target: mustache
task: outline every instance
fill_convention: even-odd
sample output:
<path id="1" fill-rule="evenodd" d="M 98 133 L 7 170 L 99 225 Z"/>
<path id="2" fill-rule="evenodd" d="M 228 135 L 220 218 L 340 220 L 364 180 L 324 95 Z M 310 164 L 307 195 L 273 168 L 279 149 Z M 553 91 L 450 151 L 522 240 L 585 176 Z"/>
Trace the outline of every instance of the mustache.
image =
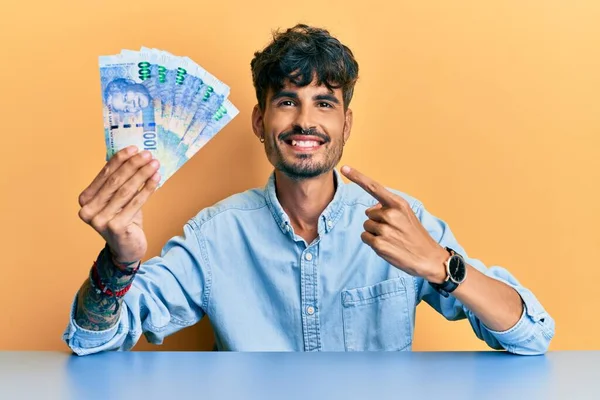
<path id="1" fill-rule="evenodd" d="M 320 139 L 325 143 L 330 142 L 330 137 L 320 132 L 315 128 L 304 129 L 300 127 L 296 126 L 290 130 L 284 132 L 279 135 L 278 138 L 280 141 L 284 141 L 288 140 L 291 136 L 296 135 L 312 136 L 316 137 Z"/>

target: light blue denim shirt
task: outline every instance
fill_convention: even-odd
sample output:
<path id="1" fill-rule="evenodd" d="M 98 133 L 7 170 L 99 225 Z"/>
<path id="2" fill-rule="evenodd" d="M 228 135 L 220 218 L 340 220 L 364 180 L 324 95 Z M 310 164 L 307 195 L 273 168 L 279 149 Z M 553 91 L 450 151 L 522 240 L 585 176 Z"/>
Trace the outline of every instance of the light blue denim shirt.
<path id="1" fill-rule="evenodd" d="M 468 319 L 476 335 L 491 347 L 521 354 L 537 354 L 545 352 L 554 333 L 554 321 L 530 291 L 522 286 L 507 270 L 499 267 L 488 268 L 480 261 L 470 257 L 457 241 L 446 223 L 430 214 L 419 201 L 401 192 L 393 191 L 405 198 L 420 221 L 437 242 L 460 253 L 471 266 L 515 288 L 523 299 L 525 306 L 521 319 L 509 330 L 501 332 L 491 331 L 469 310 L 453 297 L 444 298 L 422 279 L 411 276 L 386 262 L 361 240 L 366 210 L 377 201 L 354 183 L 345 184 L 336 169 L 335 174 L 338 184 L 334 198 L 321 215 L 318 224 L 318 239 L 309 244 L 296 234 L 276 196 L 274 174 L 265 187 L 234 195 L 202 211 L 184 226 L 183 234 L 168 241 L 159 255 L 143 263 L 130 291 L 125 296 L 118 324 L 110 329 L 98 332 L 85 330 L 77 326 L 74 319 L 75 300 L 72 307 L 70 321 L 62 338 L 74 352 L 81 355 L 108 350 L 130 350 L 143 333 L 151 343 L 160 344 L 166 336 L 196 323 L 205 315 L 210 318 L 218 350 L 249 351 L 314 351 L 411 350 L 415 323 L 415 307 L 423 300 L 449 320 Z"/>

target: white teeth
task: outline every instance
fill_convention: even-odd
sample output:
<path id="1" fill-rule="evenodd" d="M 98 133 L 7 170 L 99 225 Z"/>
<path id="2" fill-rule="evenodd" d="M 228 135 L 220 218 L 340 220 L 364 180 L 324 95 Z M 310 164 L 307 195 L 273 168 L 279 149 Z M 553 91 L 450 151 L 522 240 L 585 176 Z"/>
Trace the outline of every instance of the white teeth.
<path id="1" fill-rule="evenodd" d="M 292 140 L 291 143 L 292 146 L 305 147 L 317 147 L 319 144 L 319 142 L 315 141 L 300 141 Z"/>

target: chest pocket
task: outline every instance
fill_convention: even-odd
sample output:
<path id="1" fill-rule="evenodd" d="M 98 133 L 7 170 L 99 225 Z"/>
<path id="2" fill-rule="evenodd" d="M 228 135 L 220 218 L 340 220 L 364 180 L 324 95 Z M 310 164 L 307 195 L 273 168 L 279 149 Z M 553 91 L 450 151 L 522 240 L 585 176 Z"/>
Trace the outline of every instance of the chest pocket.
<path id="1" fill-rule="evenodd" d="M 390 351 L 409 350 L 412 342 L 412 323 L 410 319 L 407 284 L 406 280 L 401 277 L 380 282 L 370 286 L 345 290 L 341 292 L 343 324 L 345 347 L 347 351 L 376 351 L 381 350 Z"/>

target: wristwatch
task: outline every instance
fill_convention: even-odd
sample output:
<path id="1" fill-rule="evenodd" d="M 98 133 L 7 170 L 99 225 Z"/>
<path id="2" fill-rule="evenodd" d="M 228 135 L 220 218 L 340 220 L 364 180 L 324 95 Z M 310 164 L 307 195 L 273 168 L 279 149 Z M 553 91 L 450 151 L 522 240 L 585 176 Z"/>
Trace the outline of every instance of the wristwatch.
<path id="1" fill-rule="evenodd" d="M 442 284 L 430 283 L 430 285 L 444 297 L 449 297 L 449 294 L 453 292 L 457 287 L 465 281 L 467 273 L 466 265 L 462 256 L 449 247 L 444 248 L 449 252 L 450 256 L 444 263 L 447 274 L 446 280 Z"/>

